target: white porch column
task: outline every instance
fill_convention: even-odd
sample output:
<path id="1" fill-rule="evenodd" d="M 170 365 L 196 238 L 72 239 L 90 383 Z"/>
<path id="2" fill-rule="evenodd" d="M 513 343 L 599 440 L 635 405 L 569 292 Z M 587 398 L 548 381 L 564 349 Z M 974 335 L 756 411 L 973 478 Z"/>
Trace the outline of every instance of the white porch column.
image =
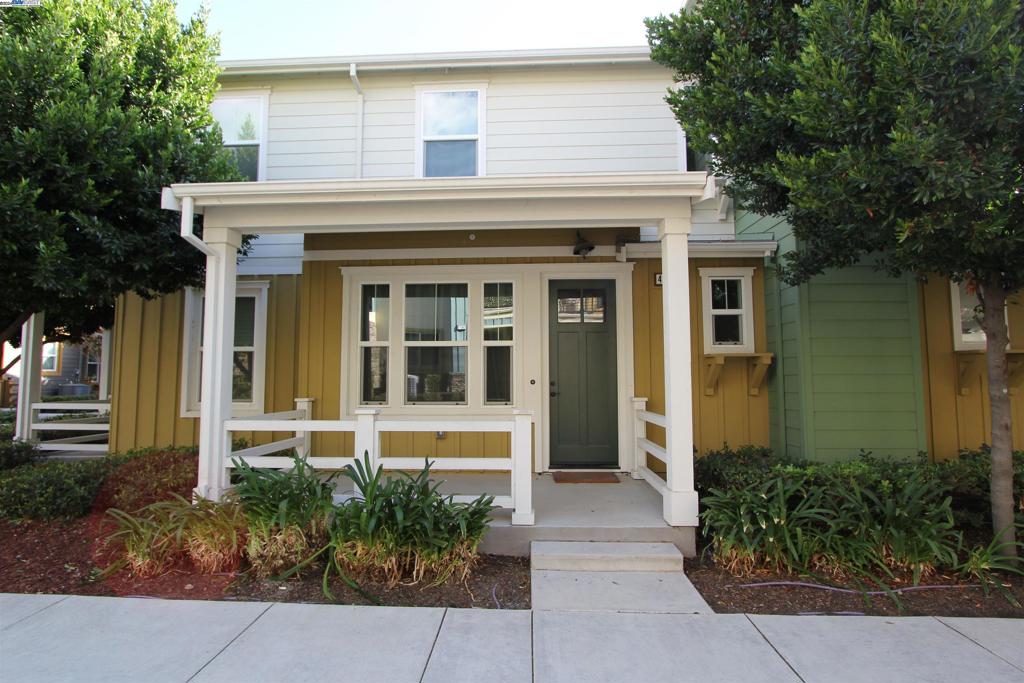
<path id="1" fill-rule="evenodd" d="M 22 326 L 21 335 L 21 360 L 18 390 L 18 401 L 15 425 L 15 439 L 28 440 L 33 437 L 31 426 L 34 416 L 31 405 L 40 400 L 41 386 L 42 341 L 45 319 L 44 313 L 34 313 Z"/>
<path id="2" fill-rule="evenodd" d="M 511 439 L 512 470 L 511 475 L 511 491 L 513 502 L 513 512 L 511 521 L 512 525 L 532 525 L 536 522 L 532 500 L 533 463 L 532 448 L 533 441 L 531 436 L 533 416 L 531 412 L 516 410 L 514 414 L 514 423 Z"/>
<path id="3" fill-rule="evenodd" d="M 225 421 L 231 418 L 232 404 L 232 377 L 237 259 L 237 251 L 241 242 L 241 233 L 228 228 L 206 228 L 203 238 L 209 249 L 206 261 L 206 274 L 201 389 L 198 484 L 195 490 L 196 495 L 218 501 L 229 485 L 226 466 L 226 459 L 231 449 L 231 440 L 225 429 Z"/>
<path id="4" fill-rule="evenodd" d="M 368 459 L 371 470 L 375 471 L 380 462 L 379 443 L 375 423 L 380 412 L 379 408 L 359 408 L 354 411 L 356 418 L 356 429 L 354 437 L 354 449 L 353 456 L 356 461 L 360 461 L 365 455 Z"/>
<path id="5" fill-rule="evenodd" d="M 667 422 L 666 439 L 667 464 L 663 513 L 665 520 L 672 526 L 696 526 L 698 522 L 698 498 L 694 486 L 691 326 L 688 255 L 688 240 L 691 224 L 687 211 L 686 217 L 662 219 L 658 230 L 662 248 L 662 276 L 666 417 Z"/>

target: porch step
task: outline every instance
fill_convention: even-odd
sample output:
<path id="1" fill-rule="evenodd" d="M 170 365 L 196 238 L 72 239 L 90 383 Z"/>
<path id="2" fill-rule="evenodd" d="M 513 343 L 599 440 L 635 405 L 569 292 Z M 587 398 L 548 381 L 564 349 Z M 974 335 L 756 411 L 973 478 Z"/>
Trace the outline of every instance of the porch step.
<path id="1" fill-rule="evenodd" d="M 532 541 L 531 546 L 531 569 L 536 570 L 615 572 L 662 572 L 683 571 L 683 556 L 673 543 L 557 541 Z"/>

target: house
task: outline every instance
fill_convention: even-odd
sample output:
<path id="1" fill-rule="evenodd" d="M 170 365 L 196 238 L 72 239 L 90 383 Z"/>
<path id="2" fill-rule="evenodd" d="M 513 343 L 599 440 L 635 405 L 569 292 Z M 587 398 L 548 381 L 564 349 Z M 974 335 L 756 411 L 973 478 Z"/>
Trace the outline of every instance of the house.
<path id="1" fill-rule="evenodd" d="M 923 449 L 943 457 L 984 440 L 985 393 L 978 375 L 978 330 L 954 326 L 970 296 L 940 281 L 888 280 L 865 265 L 792 288 L 775 279 L 770 263 L 795 243 L 783 222 L 738 211 L 717 179 L 706 174 L 663 99 L 672 74 L 650 61 L 646 47 L 226 62 L 213 112 L 248 182 L 180 184 L 163 189 L 163 207 L 180 213 L 182 236 L 207 256 L 206 288 L 151 300 L 125 295 L 117 306 L 112 363 L 110 449 L 197 443 L 200 453 L 199 494 L 216 498 L 226 489 L 233 457 L 268 466 L 288 466 L 280 452 L 295 448 L 324 470 L 340 467 L 363 454 L 391 469 L 420 468 L 425 457 L 454 481 L 500 484 L 496 503 L 509 510 L 504 529 L 567 534 L 553 519 L 559 509 L 589 536 L 613 540 L 610 529 L 628 527 L 645 539 L 664 534 L 692 553 L 698 508 L 693 478 L 694 456 L 726 445 L 761 444 L 812 457 L 846 457 L 861 448 L 904 456 Z M 552 485 L 547 472 L 626 472 L 621 486 L 598 490 Z M 248 256 L 237 258 L 242 235 L 260 235 Z M 1015 333 L 1024 320 L 1010 311 Z"/>

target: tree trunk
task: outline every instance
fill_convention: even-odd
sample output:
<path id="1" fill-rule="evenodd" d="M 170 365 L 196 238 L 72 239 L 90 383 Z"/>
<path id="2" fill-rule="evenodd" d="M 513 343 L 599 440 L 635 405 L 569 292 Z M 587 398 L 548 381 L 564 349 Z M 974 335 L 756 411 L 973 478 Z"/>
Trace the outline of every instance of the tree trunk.
<path id="1" fill-rule="evenodd" d="M 1011 409 L 1008 382 L 1008 366 L 1006 350 L 1009 342 L 1005 311 L 1007 291 L 997 284 L 978 284 L 979 296 L 983 308 L 982 327 L 985 332 L 987 343 L 986 360 L 991 419 L 991 473 L 990 480 L 992 519 L 995 535 L 1003 544 L 1002 555 L 1016 556 L 1014 517 Z"/>

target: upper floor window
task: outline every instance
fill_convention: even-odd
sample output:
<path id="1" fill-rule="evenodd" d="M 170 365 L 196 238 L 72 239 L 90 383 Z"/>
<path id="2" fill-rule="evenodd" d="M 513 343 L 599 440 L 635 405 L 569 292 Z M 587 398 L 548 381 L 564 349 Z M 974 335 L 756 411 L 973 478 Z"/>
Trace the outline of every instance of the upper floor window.
<path id="1" fill-rule="evenodd" d="M 754 332 L 752 306 L 752 288 L 753 268 L 701 268 L 703 324 L 704 353 L 754 353 Z"/>
<path id="2" fill-rule="evenodd" d="M 268 96 L 264 93 L 250 94 L 219 94 L 211 106 L 211 113 L 222 129 L 224 147 L 232 153 L 238 169 L 247 180 L 254 181 L 263 179 L 265 174 L 266 135 L 266 116 Z"/>
<path id="3" fill-rule="evenodd" d="M 417 174 L 423 177 L 451 177 L 484 175 L 484 147 L 483 143 L 484 119 L 482 115 L 485 95 L 484 89 L 475 87 L 448 90 L 422 89 L 418 91 L 417 134 Z"/>

